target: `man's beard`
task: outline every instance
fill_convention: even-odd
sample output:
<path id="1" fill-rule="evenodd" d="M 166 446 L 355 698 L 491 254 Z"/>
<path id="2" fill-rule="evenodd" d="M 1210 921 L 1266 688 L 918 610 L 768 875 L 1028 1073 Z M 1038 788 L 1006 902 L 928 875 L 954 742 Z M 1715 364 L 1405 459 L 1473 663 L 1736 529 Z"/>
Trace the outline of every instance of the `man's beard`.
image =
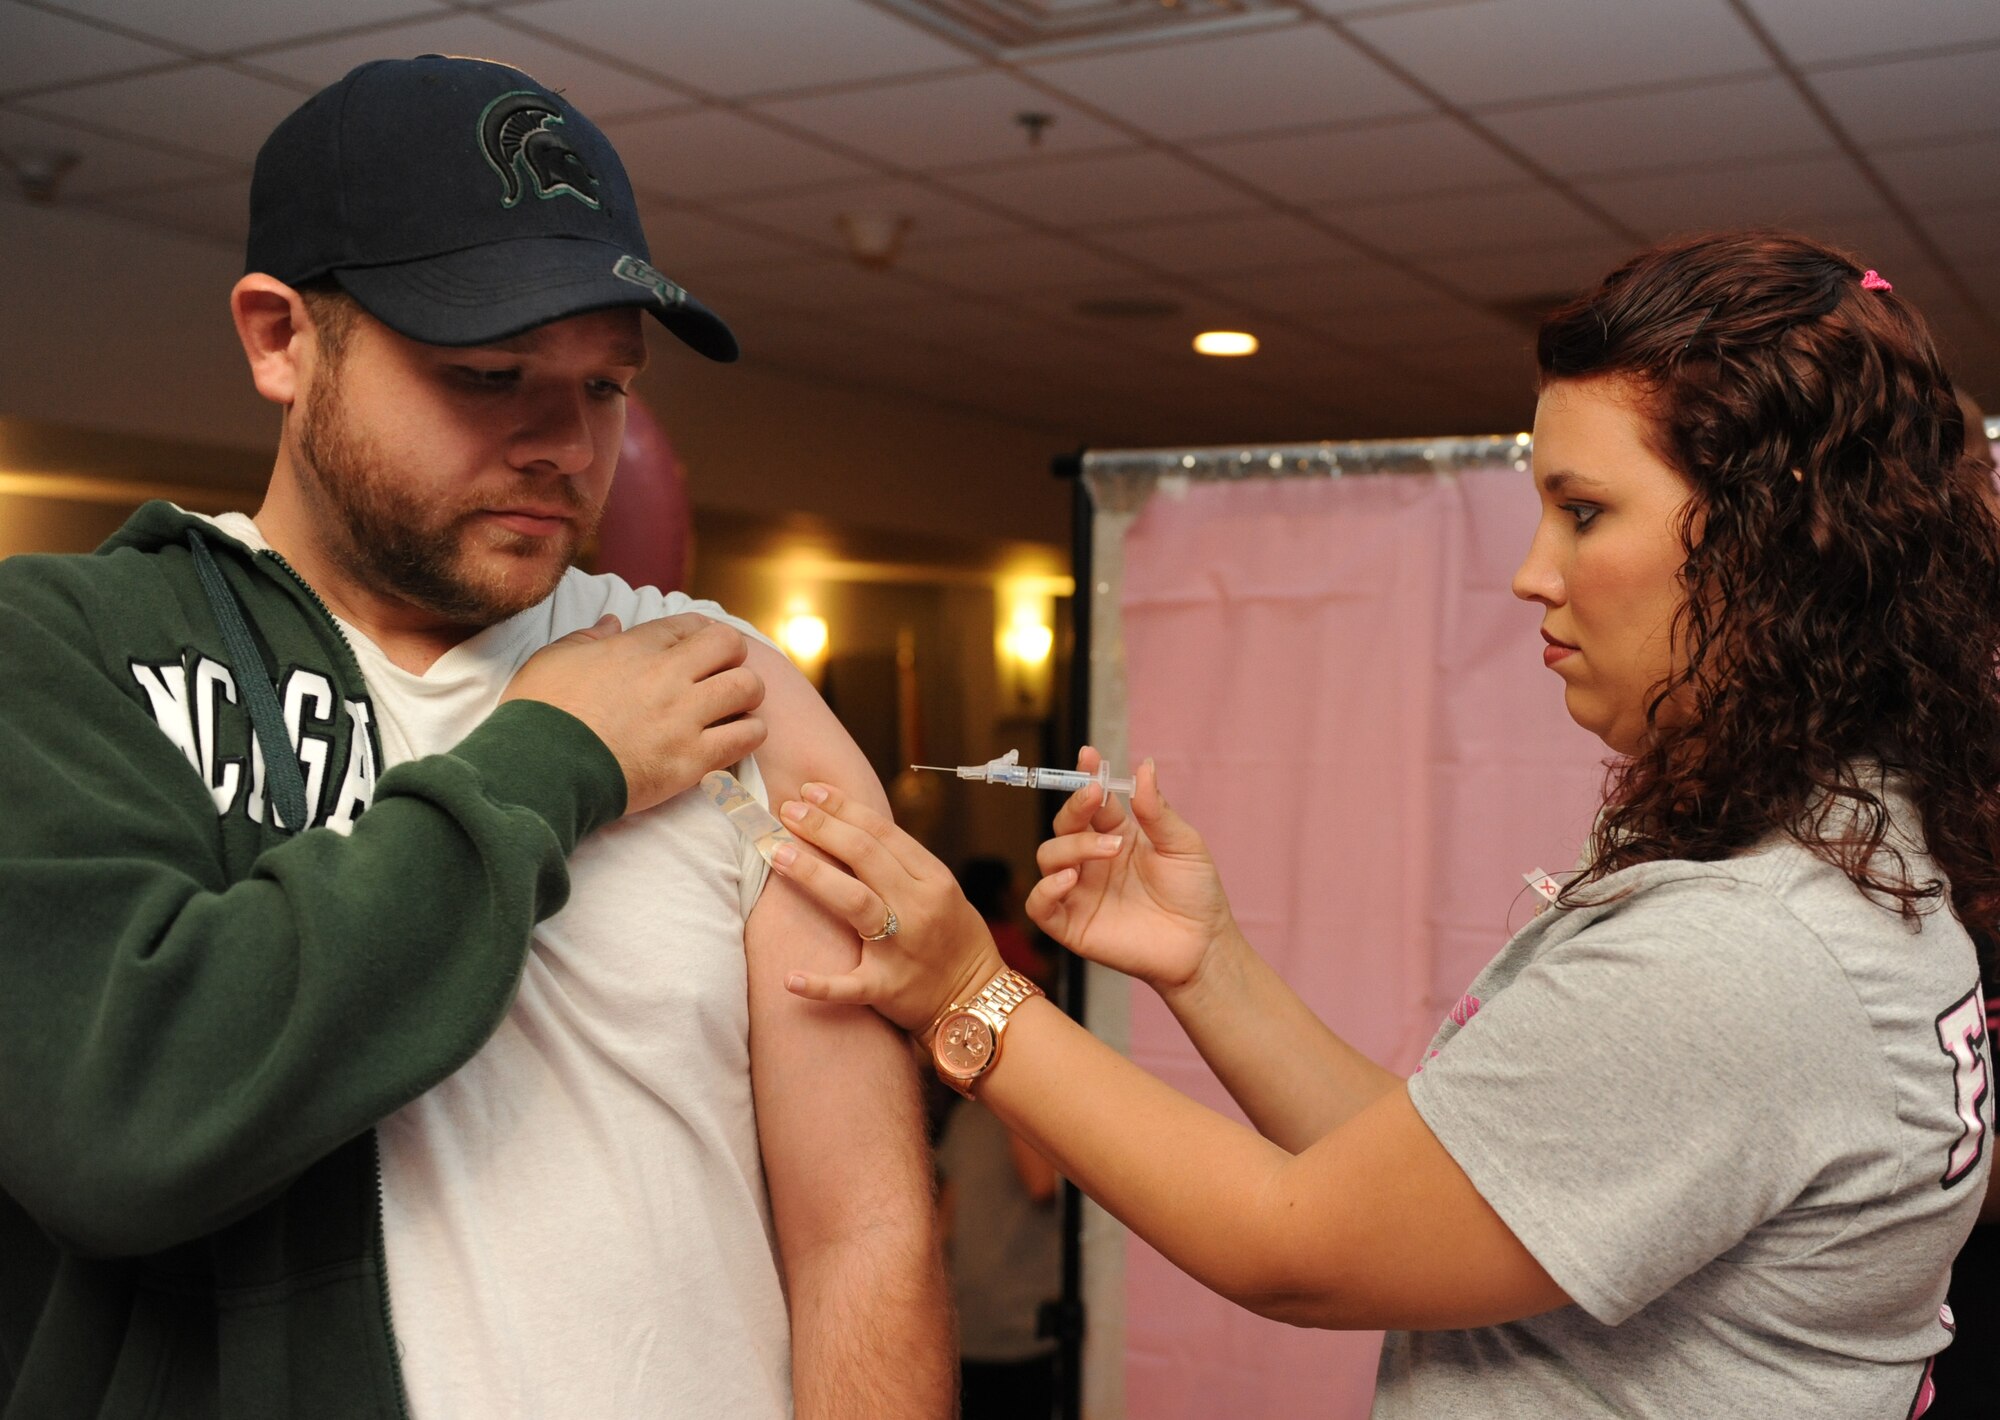
<path id="1" fill-rule="evenodd" d="M 601 510 L 587 507 L 569 479 L 544 479 L 518 490 L 536 505 L 562 504 L 575 518 L 569 530 L 552 538 L 527 536 L 495 525 L 471 526 L 481 510 L 513 502 L 514 490 L 491 490 L 466 497 L 462 504 L 428 503 L 411 492 L 389 461 L 348 416 L 337 390 L 337 370 L 325 369 L 308 392 L 298 416 L 297 443 L 302 484 L 315 513 L 322 521 L 326 550 L 344 571 L 363 585 L 429 611 L 453 625 L 488 626 L 535 605 L 550 594 L 594 528 Z M 535 568 L 533 577 L 513 576 L 467 549 L 468 539 L 527 564 L 544 558 L 560 538 L 560 555 Z"/>

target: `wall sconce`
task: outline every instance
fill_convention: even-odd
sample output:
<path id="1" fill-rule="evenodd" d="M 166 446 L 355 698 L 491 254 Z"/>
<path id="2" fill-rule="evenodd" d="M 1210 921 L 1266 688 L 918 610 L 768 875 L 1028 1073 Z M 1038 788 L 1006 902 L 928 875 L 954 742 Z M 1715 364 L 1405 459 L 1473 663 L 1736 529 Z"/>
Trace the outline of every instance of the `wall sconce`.
<path id="1" fill-rule="evenodd" d="M 1039 593 L 1003 590 L 1000 598 L 1001 616 L 996 640 L 1001 704 L 998 713 L 1007 718 L 1042 719 L 1050 713 L 1053 673 L 1052 658 L 1054 639 L 1051 598 Z"/>
<path id="2" fill-rule="evenodd" d="M 816 687 L 822 684 L 826 666 L 830 635 L 827 621 L 812 611 L 808 605 L 794 602 L 776 627 L 776 640 L 789 657 Z"/>

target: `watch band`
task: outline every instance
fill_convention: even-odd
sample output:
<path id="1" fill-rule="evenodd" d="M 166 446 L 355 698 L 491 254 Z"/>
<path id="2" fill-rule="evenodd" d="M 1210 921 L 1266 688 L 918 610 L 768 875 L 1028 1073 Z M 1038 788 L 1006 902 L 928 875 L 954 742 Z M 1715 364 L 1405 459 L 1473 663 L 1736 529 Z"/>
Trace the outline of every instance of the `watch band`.
<path id="1" fill-rule="evenodd" d="M 1047 994 L 1027 976 L 1010 968 L 1003 968 L 971 999 L 947 1008 L 934 1023 L 934 1033 L 955 1015 L 970 1012 L 984 1023 L 991 1035 L 991 1046 L 977 1066 L 968 1072 L 953 1069 L 946 1060 L 947 1045 L 942 1034 L 933 1034 L 931 1045 L 934 1066 L 942 1080 L 967 1098 L 971 1098 L 973 1085 L 990 1070 L 999 1055 L 1006 1027 L 1013 1012 L 1026 1000 Z"/>
<path id="2" fill-rule="evenodd" d="M 969 1008 L 987 1007 L 998 1022 L 1003 1023 L 1019 1005 L 1032 997 L 1045 995 L 1043 989 L 1022 973 L 1011 968 L 1002 968 L 968 1004 Z"/>

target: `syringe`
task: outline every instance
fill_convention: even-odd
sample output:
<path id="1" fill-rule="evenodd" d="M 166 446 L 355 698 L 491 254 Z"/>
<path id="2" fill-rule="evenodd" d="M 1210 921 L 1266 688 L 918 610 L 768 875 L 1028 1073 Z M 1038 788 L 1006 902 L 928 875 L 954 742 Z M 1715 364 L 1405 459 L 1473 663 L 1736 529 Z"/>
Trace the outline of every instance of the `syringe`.
<path id="1" fill-rule="evenodd" d="M 912 765 L 911 769 L 953 773 L 960 779 L 1012 786 L 1072 792 L 1094 783 L 1102 786 L 1107 794 L 1131 794 L 1134 789 L 1134 778 L 1109 775 L 1108 764 L 1101 763 L 1095 772 L 1023 766 L 1019 764 L 1019 750 L 1010 750 L 1006 755 L 982 765 L 940 766 Z"/>

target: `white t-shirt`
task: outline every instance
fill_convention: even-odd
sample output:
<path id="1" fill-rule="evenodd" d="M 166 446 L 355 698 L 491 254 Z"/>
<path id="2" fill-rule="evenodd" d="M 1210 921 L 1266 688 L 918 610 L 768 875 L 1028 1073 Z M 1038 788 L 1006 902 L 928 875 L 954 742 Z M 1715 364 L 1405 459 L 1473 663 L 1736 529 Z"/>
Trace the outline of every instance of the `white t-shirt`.
<path id="1" fill-rule="evenodd" d="M 537 928 L 517 999 L 496 1034 L 464 1068 L 379 1126 L 391 1308 L 413 1420 L 490 1420 L 494 1417 L 787 1417 L 791 1412 L 789 1327 L 761 1162 L 751 1088 L 744 926 L 768 870 L 698 789 L 597 831 L 572 854 L 570 902 Z M 420 677 L 396 666 L 361 632 L 342 624 L 370 687 L 386 767 L 455 745 L 493 709 L 510 677 L 537 649 L 612 612 L 626 625 L 691 610 L 729 621 L 716 605 L 571 570 L 548 600 L 453 647 Z M 227 515 L 217 525 L 254 548 L 266 545 L 247 516 Z M 753 759 L 735 770 L 752 792 L 765 797 Z"/>
<path id="2" fill-rule="evenodd" d="M 1388 1335 L 1375 1412 L 1380 1419 L 1467 1415 L 1485 1418 L 1787 1416 L 1832 1420 L 1901 1420 L 1927 1404 L 1929 1359 L 1951 1340 L 1944 1300 L 1951 1260 L 1973 1224 L 1991 1163 L 1992 1063 L 1972 942 L 1943 904 L 1912 929 L 1891 909 L 1866 899 L 1841 872 L 1787 839 L 1755 851 L 1716 862 L 1658 861 L 1613 874 L 1584 894 L 1594 904 L 1544 912 L 1505 947 L 1441 1028 L 1409 1094 L 1435 1136 L 1575 1305 L 1504 1326 Z M 1892 789 L 1887 796 L 1910 872 L 1921 882 L 1938 873 L 1917 842 L 1915 809 Z"/>

